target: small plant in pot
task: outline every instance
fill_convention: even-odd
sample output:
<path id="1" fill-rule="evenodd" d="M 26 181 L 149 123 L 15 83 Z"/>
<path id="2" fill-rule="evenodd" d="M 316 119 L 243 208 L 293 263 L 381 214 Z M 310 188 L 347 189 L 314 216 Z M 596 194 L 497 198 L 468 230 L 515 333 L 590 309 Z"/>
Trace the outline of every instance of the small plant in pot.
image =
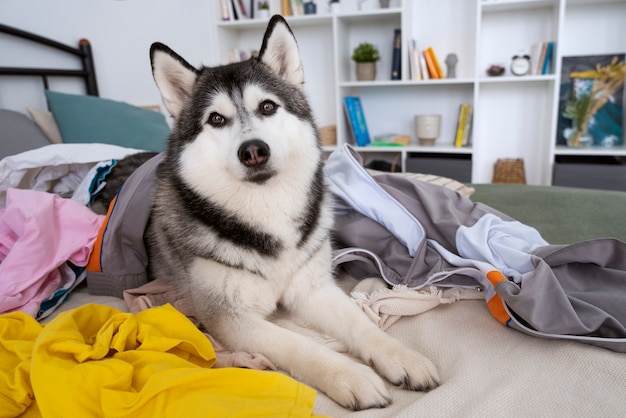
<path id="1" fill-rule="evenodd" d="M 375 80 L 376 76 L 376 62 L 381 59 L 379 52 L 376 46 L 367 42 L 362 42 L 354 49 L 351 58 L 356 64 L 356 77 L 358 81 L 368 81 Z"/>
<path id="2" fill-rule="evenodd" d="M 259 11 L 259 18 L 264 19 L 269 19 L 270 15 L 270 9 L 269 5 L 267 1 L 259 1 L 258 5 Z"/>

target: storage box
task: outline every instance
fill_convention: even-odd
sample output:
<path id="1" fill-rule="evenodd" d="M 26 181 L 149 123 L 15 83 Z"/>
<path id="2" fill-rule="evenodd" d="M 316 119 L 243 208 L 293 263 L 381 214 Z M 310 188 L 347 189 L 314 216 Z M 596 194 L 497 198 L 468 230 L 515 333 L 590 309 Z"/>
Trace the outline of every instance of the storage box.
<path id="1" fill-rule="evenodd" d="M 557 160 L 554 165 L 553 178 L 553 185 L 558 186 L 625 191 L 626 191 L 626 164 L 618 159 L 610 157 L 604 160 L 593 159 L 591 164 L 577 161 Z"/>
<path id="2" fill-rule="evenodd" d="M 426 174 L 430 174 L 447 177 L 456 180 L 460 182 L 467 183 L 471 182 L 472 162 L 470 156 L 460 155 L 443 156 L 440 154 L 423 154 L 409 154 L 406 160 L 406 171 Z"/>

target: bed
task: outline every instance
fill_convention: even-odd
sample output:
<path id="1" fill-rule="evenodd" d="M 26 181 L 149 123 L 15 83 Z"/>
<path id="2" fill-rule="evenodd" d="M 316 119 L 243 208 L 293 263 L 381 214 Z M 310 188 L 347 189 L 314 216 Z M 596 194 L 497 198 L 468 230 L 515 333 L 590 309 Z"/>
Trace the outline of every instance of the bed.
<path id="1" fill-rule="evenodd" d="M 193 406 L 189 416 L 226 416 L 217 410 L 248 416 L 305 416 L 313 414 L 336 417 L 495 416 L 626 416 L 626 353 L 576 341 L 542 338 L 501 325 L 490 313 L 480 288 L 428 288 L 417 291 L 401 288 L 390 289 L 377 277 L 358 281 L 346 274 L 337 274 L 341 285 L 385 331 L 431 358 L 438 368 L 443 384 L 430 392 L 410 392 L 391 387 L 394 403 L 387 408 L 354 412 L 340 407 L 321 392 L 305 397 L 288 385 L 268 385 L 242 392 L 242 380 L 277 375 L 281 372 L 240 369 L 242 375 L 213 375 L 221 384 L 203 387 L 171 384 L 161 392 L 149 392 L 149 379 L 145 374 L 136 382 L 127 368 L 119 375 L 113 375 L 109 347 L 99 357 L 94 354 L 100 341 L 93 334 L 82 343 L 89 343 L 90 353 L 74 351 L 72 356 L 59 358 L 45 351 L 44 335 L 74 343 L 75 333 L 63 334 L 59 324 L 111 327 L 115 323 L 132 317 L 129 299 L 94 293 L 77 268 L 64 272 L 63 286 L 48 289 L 45 308 L 42 300 L 25 300 L 21 315 L 6 311 L 0 318 L 0 353 L 2 372 L 0 379 L 0 416 L 37 416 L 57 405 L 66 417 L 77 411 L 124 416 L 179 416 Z M 99 98 L 89 42 L 81 39 L 78 49 L 0 24 L 0 36 L 24 39 L 46 45 L 79 58 L 79 70 L 0 67 L 0 83 L 11 77 L 33 77 L 36 83 L 42 78 L 49 109 L 30 109 L 26 112 L 0 109 L 0 202 L 3 216 L 17 195 L 9 196 L 10 188 L 52 195 L 53 202 L 71 200 L 85 206 L 96 175 L 106 171 L 112 161 L 143 150 L 161 151 L 169 129 L 163 114 L 122 103 Z M 442 187 L 455 188 L 455 193 L 484 204 L 538 230 L 550 244 L 570 244 L 607 236 L 626 241 L 626 194 L 621 192 L 506 184 L 483 184 L 461 185 L 453 181 Z M 85 86 L 83 96 L 49 90 L 49 77 L 78 77 Z M 0 254 L 0 282 L 7 293 L 7 276 L 23 278 L 30 269 L 8 271 L 7 252 Z M 170 341 L 167 351 L 178 353 L 187 360 L 199 354 L 188 351 L 189 342 L 171 342 L 167 333 L 149 341 Z M 39 260 L 52 251 L 38 234 L 29 250 Z M 219 365 L 225 366 L 233 358 L 215 345 Z M 626 310 L 626 286 L 618 292 L 619 310 Z M 100 219 L 81 211 L 87 229 Z M 208 368 L 215 363 L 210 358 L 195 359 L 193 364 Z M 187 397 L 200 393 L 201 407 Z M 334 341 L 322 340 L 337 350 L 342 350 Z M 34 227 L 39 234 L 48 228 L 45 224 Z M 41 204 L 26 200 L 27 209 Z M 164 370 L 144 369 L 155 376 Z M 111 131 L 110 121 L 114 120 L 119 130 Z M 154 364 L 167 364 L 160 356 Z M 139 371 L 140 359 L 133 366 Z M 63 229 L 53 233 L 66 235 Z M 436 181 L 422 178 L 415 181 Z"/>

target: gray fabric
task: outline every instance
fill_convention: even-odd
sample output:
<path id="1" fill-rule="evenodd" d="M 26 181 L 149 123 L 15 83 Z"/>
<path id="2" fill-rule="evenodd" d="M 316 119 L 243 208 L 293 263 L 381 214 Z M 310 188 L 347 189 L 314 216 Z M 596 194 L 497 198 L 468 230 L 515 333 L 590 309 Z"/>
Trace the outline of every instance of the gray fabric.
<path id="1" fill-rule="evenodd" d="M 87 286 L 91 294 L 123 297 L 123 291 L 127 289 L 136 288 L 148 282 L 147 269 L 148 257 L 143 241 L 143 235 L 149 218 L 156 175 L 156 171 L 163 158 L 163 154 L 158 154 L 139 167 L 126 181 L 118 193 L 114 206 L 108 218 L 105 231 L 101 238 L 102 246 L 100 257 L 101 271 L 87 271 Z"/>
<path id="2" fill-rule="evenodd" d="M 524 278 L 521 287 L 510 281 L 499 283 L 494 289 L 503 300 L 511 317 L 507 325 L 529 334 L 550 338 L 570 339 L 593 344 L 617 351 L 626 352 L 626 243 L 615 239 L 596 239 L 570 245 L 550 245 L 539 248 L 533 255 L 536 269 Z M 478 276 L 466 267 L 461 269 L 445 261 L 427 240 L 423 241 L 414 258 L 409 256 L 406 247 L 378 223 L 354 211 L 343 211 L 336 216 L 336 243 L 346 248 L 336 251 L 335 262 L 357 278 L 377 276 L 393 271 L 393 283 L 419 288 L 437 275 L 450 274 L 441 283 L 449 286 L 480 285 L 484 288 L 485 280 L 476 281 Z M 442 187 L 391 175 L 374 176 L 377 184 L 403 205 L 420 221 L 428 239 L 436 241 L 452 253 L 458 253 L 455 244 L 456 231 L 460 225 L 471 226 L 485 213 L 493 213 L 508 221 L 512 219 L 483 204 L 474 202 Z M 350 254 L 343 257 L 339 255 L 349 247 L 364 248 L 375 257 Z"/>
<path id="3" fill-rule="evenodd" d="M 426 238 L 435 240 L 450 252 L 457 253 L 455 234 L 459 226 L 471 226 L 485 214 L 492 213 L 507 221 L 513 219 L 481 203 L 476 203 L 444 187 L 406 178 L 391 174 L 374 176 L 378 185 L 410 211 L 421 223 L 426 232 Z M 437 251 L 424 239 L 416 251 L 415 257 L 410 257 L 405 246 L 377 222 L 354 211 L 337 214 L 335 218 L 335 240 L 337 248 L 346 248 L 353 247 L 365 249 L 375 254 L 384 261 L 386 268 L 395 278 L 391 284 L 401 284 L 413 288 L 420 288 L 427 284 L 427 279 L 433 275 L 455 267 L 444 260 Z M 358 279 L 378 275 L 378 269 L 369 257 L 353 255 L 360 262 L 344 266 L 350 275 Z M 476 282 L 464 275 L 456 275 L 448 279 L 457 285 L 478 286 Z"/>
<path id="4" fill-rule="evenodd" d="M 586 337 L 598 337 L 622 340 L 621 348 L 616 350 L 626 352 L 626 243 L 612 238 L 585 241 L 569 245 L 541 247 L 533 254 L 538 257 L 536 270 L 532 277 L 525 279 L 521 288 L 509 282 L 496 289 L 512 313 L 518 314 L 519 318 L 513 315 L 510 326 L 523 331 L 538 331 L 547 335 L 572 335 Z M 616 342 L 596 340 L 596 344 L 610 349 Z"/>
<path id="5" fill-rule="evenodd" d="M 50 141 L 46 137 L 33 121 L 23 114 L 15 111 L 4 109 L 0 109 L 0 159 L 10 155 L 14 155 L 19 153 L 49 145 Z"/>

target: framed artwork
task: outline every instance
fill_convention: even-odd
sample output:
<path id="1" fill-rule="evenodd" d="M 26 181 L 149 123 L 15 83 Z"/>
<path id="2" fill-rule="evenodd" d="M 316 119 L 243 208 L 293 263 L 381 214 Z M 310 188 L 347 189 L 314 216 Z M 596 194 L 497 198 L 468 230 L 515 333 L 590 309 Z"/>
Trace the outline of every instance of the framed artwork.
<path id="1" fill-rule="evenodd" d="M 573 95 L 577 97 L 590 93 L 594 82 L 593 78 L 571 77 L 572 73 L 582 73 L 596 69 L 596 65 L 605 66 L 610 65 L 615 56 L 619 62 L 624 62 L 625 53 L 612 54 L 577 56 L 568 56 L 562 58 L 560 91 L 559 96 L 559 105 L 557 127 L 557 145 L 565 145 L 567 132 L 573 127 L 573 121 L 563 116 L 566 105 Z M 622 85 L 612 96 L 589 120 L 587 132 L 592 137 L 592 145 L 607 147 L 623 145 L 624 89 Z"/>

